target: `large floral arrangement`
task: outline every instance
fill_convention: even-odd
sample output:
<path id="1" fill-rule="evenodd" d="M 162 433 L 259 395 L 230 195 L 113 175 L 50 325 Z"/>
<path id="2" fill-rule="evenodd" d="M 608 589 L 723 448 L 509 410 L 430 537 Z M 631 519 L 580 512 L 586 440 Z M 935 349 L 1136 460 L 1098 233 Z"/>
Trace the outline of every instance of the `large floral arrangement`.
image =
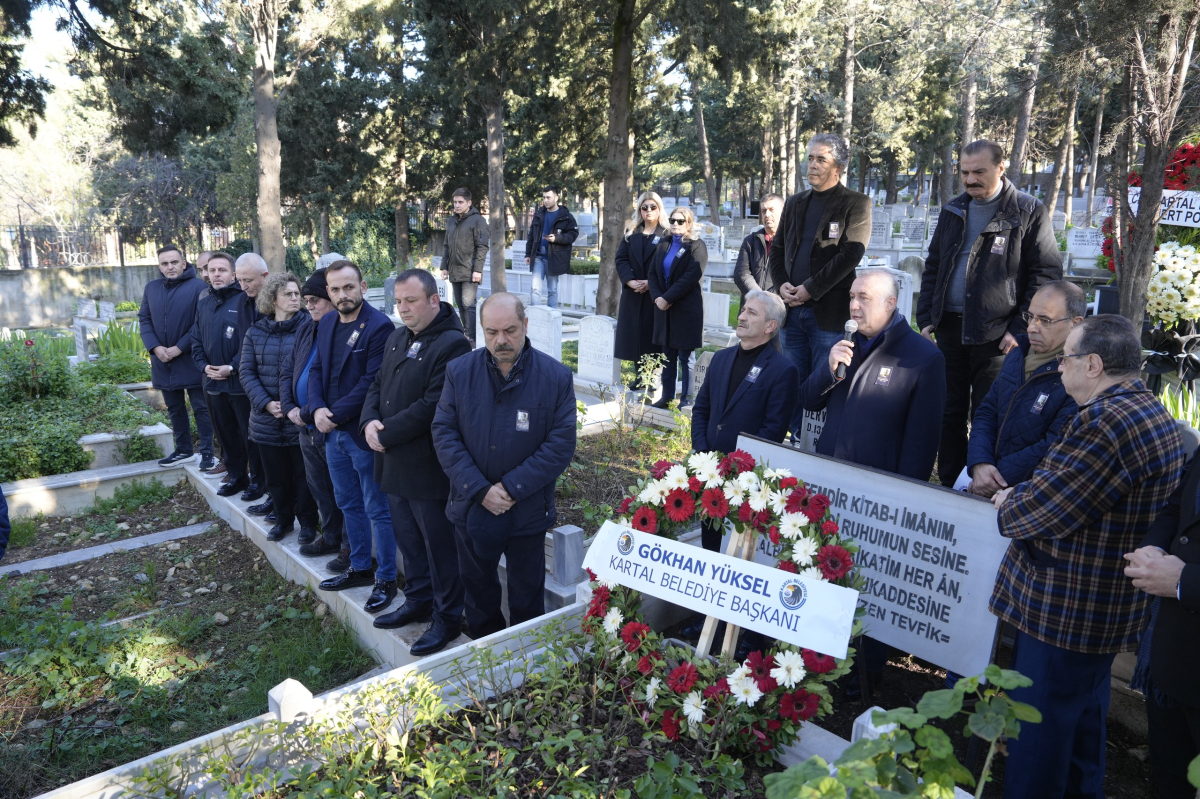
<path id="1" fill-rule="evenodd" d="M 1170 241 L 1161 244 L 1155 254 L 1154 269 L 1147 291 L 1147 309 L 1153 321 L 1165 329 L 1173 327 L 1183 321 L 1200 318 L 1200 252 L 1192 245 L 1181 246 L 1178 242 Z"/>
<path id="2" fill-rule="evenodd" d="M 828 714 L 833 708 L 827 683 L 849 672 L 852 659 L 840 660 L 779 641 L 766 652 L 756 651 L 740 664 L 697 657 L 689 650 L 669 645 L 638 616 L 640 597 L 636 591 L 599 580 L 591 572 L 593 593 L 583 624 L 625 689 L 625 695 L 647 724 L 673 740 L 684 734 L 712 745 L 714 752 L 727 748 L 762 763 L 771 762 L 774 748 L 792 743 L 798 735 L 801 721 Z M 754 530 L 779 546 L 776 567 L 815 580 L 853 587 L 857 579 L 852 570 L 858 549 L 852 540 L 842 539 L 827 496 L 813 492 L 786 470 L 771 469 L 741 450 L 728 454 L 696 452 L 680 463 L 660 461 L 620 506 L 618 522 L 643 532 L 674 537 L 701 521 L 728 524 L 739 532 Z"/>
<path id="3" fill-rule="evenodd" d="M 1190 190 L 1200 184 L 1200 145 L 1188 142 L 1180 145 L 1169 157 L 1165 171 L 1164 190 Z M 1131 172 L 1128 177 L 1128 185 L 1138 187 L 1142 186 L 1142 176 L 1136 172 Z"/>

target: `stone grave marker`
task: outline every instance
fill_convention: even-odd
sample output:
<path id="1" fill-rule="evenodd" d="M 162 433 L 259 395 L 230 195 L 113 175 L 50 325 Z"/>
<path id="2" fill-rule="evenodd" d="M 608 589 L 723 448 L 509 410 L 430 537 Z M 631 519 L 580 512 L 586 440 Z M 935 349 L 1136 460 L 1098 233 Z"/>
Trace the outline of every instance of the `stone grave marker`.
<path id="1" fill-rule="evenodd" d="M 562 313 L 557 309 L 541 306 L 532 306 L 525 309 L 528 322 L 528 336 L 532 342 L 532 346 L 549 355 L 557 361 L 562 362 Z M 476 326 L 482 331 L 482 325 Z"/>
<path id="2" fill-rule="evenodd" d="M 693 372 L 693 383 L 691 393 L 693 400 L 697 397 L 702 386 L 708 369 L 715 353 L 711 351 L 704 351 L 698 356 L 694 365 Z"/>
<path id="3" fill-rule="evenodd" d="M 901 229 L 903 240 L 901 247 L 904 249 L 920 249 L 924 240 L 926 221 L 924 218 L 909 217 L 901 220 Z"/>
<path id="4" fill-rule="evenodd" d="M 578 374 L 580 378 L 605 385 L 616 386 L 620 381 L 620 361 L 613 358 L 616 320 L 606 316 L 589 315 L 580 319 L 578 341 Z"/>
<path id="5" fill-rule="evenodd" d="M 1082 227 L 1086 225 L 1086 208 L 1079 210 L 1073 210 L 1072 215 L 1072 225 L 1075 227 Z"/>
<path id="6" fill-rule="evenodd" d="M 77 302 L 76 316 L 84 318 L 96 319 L 99 318 L 97 305 L 95 300 L 91 298 L 79 298 Z"/>
<path id="7" fill-rule="evenodd" d="M 437 285 L 438 294 L 442 301 L 446 302 L 453 307 L 454 303 L 453 292 L 451 284 L 447 281 L 435 276 L 435 281 Z"/>
<path id="8" fill-rule="evenodd" d="M 115 304 L 111 302 L 104 302 L 102 301 L 97 303 L 98 317 L 101 321 L 115 323 L 117 318 L 116 315 Z"/>
<path id="9" fill-rule="evenodd" d="M 708 249 L 709 260 L 715 260 L 723 254 L 724 248 L 724 238 L 722 228 L 716 226 L 709 223 L 696 224 L 696 231 Z"/>
<path id="10" fill-rule="evenodd" d="M 722 293 L 702 292 L 704 304 L 704 326 L 730 330 L 728 318 L 730 305 L 730 295 Z"/>
<path id="11" fill-rule="evenodd" d="M 1068 251 L 1081 266 L 1093 267 L 1095 258 L 1102 254 L 1102 247 L 1105 236 L 1098 228 L 1075 227 L 1067 232 Z"/>
<path id="12" fill-rule="evenodd" d="M 1066 216 L 1064 211 L 1055 211 L 1052 215 L 1052 228 L 1057 231 L 1062 231 L 1066 229 Z"/>
<path id="13" fill-rule="evenodd" d="M 890 249 L 892 245 L 892 222 L 891 218 L 887 213 L 872 217 L 871 230 L 871 234 L 869 244 L 870 247 L 880 249 Z"/>
<path id="14" fill-rule="evenodd" d="M 527 242 L 523 240 L 514 240 L 511 251 L 512 271 L 519 273 L 531 273 L 531 264 L 526 264 L 525 259 L 527 256 Z"/>
<path id="15" fill-rule="evenodd" d="M 87 334 L 87 330 L 81 322 L 77 320 L 73 326 L 75 349 L 78 364 L 88 360 Z"/>
<path id="16" fill-rule="evenodd" d="M 926 243 L 930 242 L 934 237 L 940 215 L 940 213 L 931 215 L 928 226 Z"/>

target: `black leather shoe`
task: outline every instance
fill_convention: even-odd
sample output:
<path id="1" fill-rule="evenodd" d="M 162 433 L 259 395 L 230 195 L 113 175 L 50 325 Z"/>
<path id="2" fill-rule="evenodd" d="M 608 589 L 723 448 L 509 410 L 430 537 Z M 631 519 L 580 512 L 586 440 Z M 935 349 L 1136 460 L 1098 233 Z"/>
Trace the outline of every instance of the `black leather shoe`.
<path id="1" fill-rule="evenodd" d="M 274 510 L 274 505 L 272 500 L 269 497 L 267 500 L 259 504 L 249 506 L 246 510 L 247 514 L 258 516 L 264 516 L 270 513 Z"/>
<path id="2" fill-rule="evenodd" d="M 243 491 L 249 485 L 248 478 L 244 477 L 242 479 L 229 482 L 217 490 L 217 495 L 223 497 L 230 497 Z"/>
<path id="3" fill-rule="evenodd" d="M 267 541 L 277 542 L 282 540 L 295 531 L 294 528 L 282 529 L 281 525 L 277 524 L 268 530 Z"/>
<path id="4" fill-rule="evenodd" d="M 433 623 L 428 629 L 410 648 L 410 654 L 419 657 L 435 653 L 443 649 L 458 636 L 460 631 L 458 626 L 449 626 L 440 619 L 435 619 Z"/>
<path id="5" fill-rule="evenodd" d="M 241 495 L 240 499 L 245 502 L 250 502 L 258 500 L 265 494 L 265 490 L 257 483 L 250 483 Z"/>
<path id="6" fill-rule="evenodd" d="M 298 542 L 302 547 L 312 543 L 317 540 L 317 532 L 315 529 L 311 528 L 302 527 L 298 538 Z"/>
<path id="7" fill-rule="evenodd" d="M 432 617 L 432 608 L 428 606 L 418 606 L 406 601 L 399 609 L 376 618 L 373 623 L 374 627 L 382 629 L 393 629 L 412 623 L 429 621 Z"/>
<path id="8" fill-rule="evenodd" d="M 349 550 L 339 550 L 338 557 L 327 563 L 326 568 L 330 571 L 340 573 L 349 569 L 351 560 Z"/>
<path id="9" fill-rule="evenodd" d="M 377 613 L 385 609 L 395 598 L 397 594 L 397 585 L 395 580 L 390 581 L 379 581 L 375 582 L 374 589 L 364 606 L 364 610 L 369 613 Z"/>
<path id="10" fill-rule="evenodd" d="M 323 536 L 317 538 L 309 543 L 301 545 L 300 550 L 300 554 L 308 557 L 323 556 L 329 554 L 338 553 L 340 550 L 340 545 L 327 543 Z M 301 535 L 303 538 L 303 530 Z"/>
<path id="11" fill-rule="evenodd" d="M 274 523 L 278 521 L 278 514 L 273 510 L 265 516 L 264 519 L 269 522 Z"/>
<path id="12" fill-rule="evenodd" d="M 664 397 L 659 400 L 653 403 L 652 403 L 651 407 L 659 409 L 667 409 L 669 404 L 674 400 L 674 397 L 666 398 L 668 397 Z"/>
<path id="13" fill-rule="evenodd" d="M 694 405 L 694 401 L 691 395 L 684 395 L 681 400 L 679 406 L 680 409 Z"/>
<path id="14" fill-rule="evenodd" d="M 334 577 L 324 580 L 319 586 L 321 590 L 338 591 L 358 587 L 373 585 L 375 582 L 373 570 L 356 571 L 352 569 L 348 569 Z"/>
<path id="15" fill-rule="evenodd" d="M 702 633 L 705 620 L 705 616 L 696 616 L 680 629 L 680 637 L 691 640 L 697 640 Z"/>

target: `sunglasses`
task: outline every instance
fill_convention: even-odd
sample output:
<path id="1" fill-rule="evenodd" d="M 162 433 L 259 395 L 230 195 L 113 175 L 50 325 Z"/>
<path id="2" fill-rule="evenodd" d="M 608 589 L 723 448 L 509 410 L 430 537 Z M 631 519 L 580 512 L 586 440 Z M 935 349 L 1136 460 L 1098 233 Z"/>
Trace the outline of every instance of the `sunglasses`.
<path id="1" fill-rule="evenodd" d="M 645 204 L 639 207 L 641 211 L 650 211 L 657 210 L 658 206 L 654 204 Z"/>
<path id="2" fill-rule="evenodd" d="M 686 224 L 686 219 L 675 219 L 673 218 L 669 220 L 671 225 L 682 225 Z"/>

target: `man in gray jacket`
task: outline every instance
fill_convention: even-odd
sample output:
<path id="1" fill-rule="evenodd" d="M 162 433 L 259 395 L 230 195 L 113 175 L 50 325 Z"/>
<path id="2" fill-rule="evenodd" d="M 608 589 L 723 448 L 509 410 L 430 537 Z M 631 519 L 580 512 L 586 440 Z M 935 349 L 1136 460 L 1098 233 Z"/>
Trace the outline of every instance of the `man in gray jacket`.
<path id="1" fill-rule="evenodd" d="M 489 244 L 487 221 L 471 204 L 472 194 L 468 188 L 458 188 L 453 192 L 452 201 L 454 213 L 447 221 L 441 278 L 452 283 L 454 300 L 466 335 L 474 348 L 476 333 L 476 300 Z"/>

